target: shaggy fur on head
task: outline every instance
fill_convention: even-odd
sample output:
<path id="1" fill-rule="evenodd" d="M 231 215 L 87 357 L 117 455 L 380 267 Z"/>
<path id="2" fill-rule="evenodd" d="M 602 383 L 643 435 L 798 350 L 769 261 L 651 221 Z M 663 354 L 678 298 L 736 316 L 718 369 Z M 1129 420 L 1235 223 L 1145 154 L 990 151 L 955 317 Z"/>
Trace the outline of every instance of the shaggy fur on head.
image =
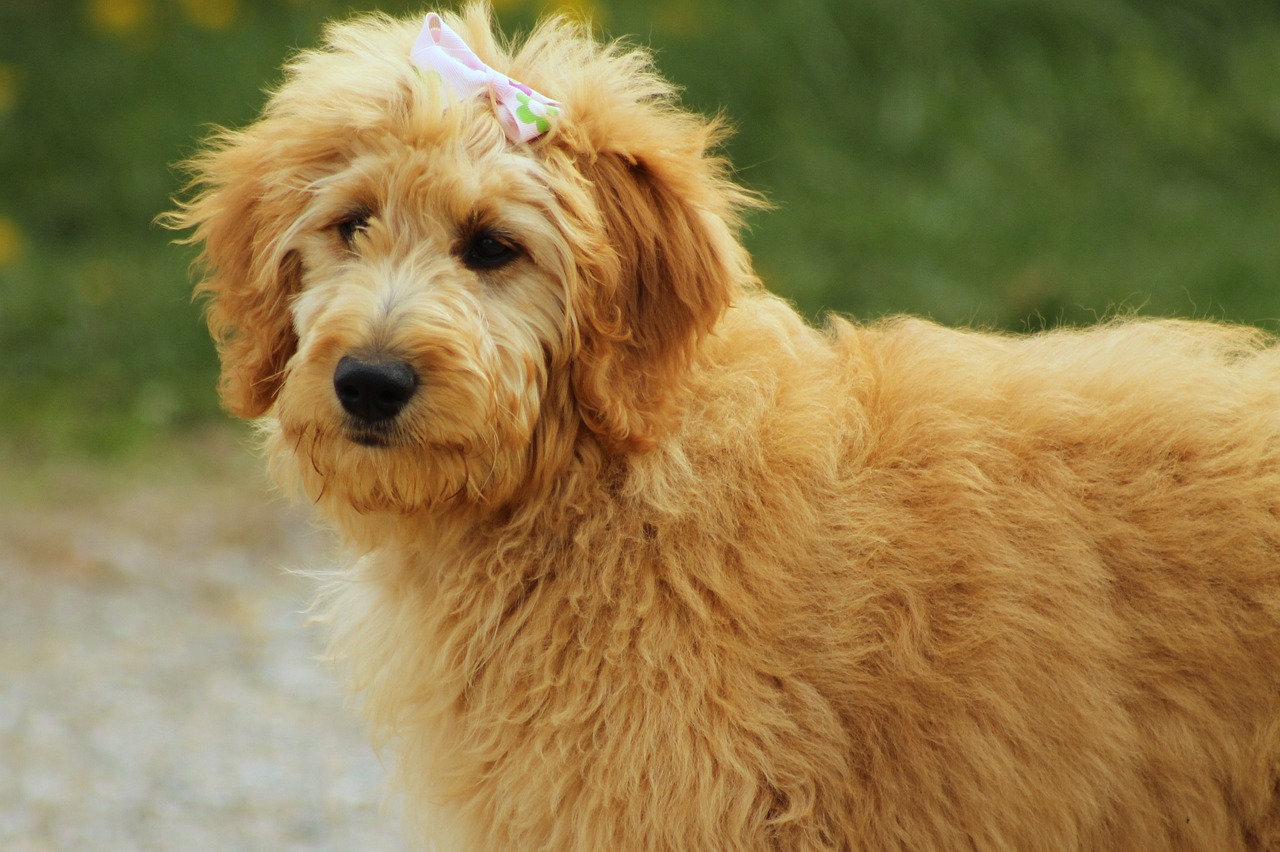
<path id="1" fill-rule="evenodd" d="M 562 103 L 562 121 L 532 144 L 510 144 L 485 98 L 458 100 L 407 63 L 421 21 L 368 17 L 330 28 L 323 48 L 298 55 L 257 123 L 216 135 L 194 163 L 195 188 L 171 219 L 203 247 L 208 321 L 222 360 L 221 398 L 236 416 L 261 419 L 273 474 L 317 505 L 358 558 L 324 595 L 334 644 L 377 741 L 394 755 L 394 782 L 420 835 L 446 850 L 1255 850 L 1280 848 L 1280 354 L 1259 331 L 1206 324 L 1137 320 L 1021 338 L 950 330 L 913 319 L 813 327 L 759 286 L 737 237 L 740 211 L 755 204 L 712 153 L 720 126 L 681 110 L 643 51 L 596 43 L 580 27 L 553 20 L 513 48 L 495 41 L 484 8 L 448 20 L 486 62 Z M 407 365 L 413 392 L 397 414 L 370 422 L 349 413 L 334 380 L 344 358 Z M 505 251 L 501 265 L 476 262 L 475 251 Z"/>

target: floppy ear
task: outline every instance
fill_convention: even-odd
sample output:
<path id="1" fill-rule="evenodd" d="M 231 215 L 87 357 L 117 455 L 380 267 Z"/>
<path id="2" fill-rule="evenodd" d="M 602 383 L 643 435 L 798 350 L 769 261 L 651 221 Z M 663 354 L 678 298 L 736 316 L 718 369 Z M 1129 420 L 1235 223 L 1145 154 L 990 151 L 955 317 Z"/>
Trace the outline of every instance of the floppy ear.
<path id="1" fill-rule="evenodd" d="M 195 289 L 197 297 L 206 297 L 206 319 L 221 361 L 220 395 L 226 410 L 244 419 L 260 416 L 270 408 L 282 383 L 284 367 L 297 345 L 288 303 L 300 288 L 301 266 L 297 254 L 286 249 L 284 237 L 301 211 L 302 201 L 291 177 L 283 172 L 279 151 L 257 127 L 241 133 L 225 132 L 216 136 L 209 150 L 188 163 L 195 176 L 191 184 L 202 191 L 163 220 L 167 226 L 195 230 L 185 241 L 202 245 L 200 261 L 205 276 Z"/>
<path id="2" fill-rule="evenodd" d="M 700 340 L 743 289 L 759 286 L 737 236 L 743 210 L 764 206 L 760 198 L 732 181 L 727 162 L 713 153 L 727 134 L 722 122 L 691 113 L 679 104 L 674 88 L 659 75 L 648 52 L 622 43 L 599 44 L 586 26 L 555 17 L 537 26 L 508 68 L 514 77 L 560 101 L 563 112 L 546 139 L 533 142 L 552 172 L 567 178 L 555 187 L 567 243 L 574 248 L 577 280 L 567 293 L 571 336 L 570 387 L 582 420 L 610 450 L 638 450 L 652 446 L 668 426 L 671 401 L 677 396 Z"/>
<path id="3" fill-rule="evenodd" d="M 748 196 L 719 174 L 719 162 L 706 157 L 701 147 L 685 154 L 659 153 L 650 157 L 611 152 L 581 159 L 578 166 L 599 209 L 607 249 L 579 259 L 579 274 L 584 284 L 574 308 L 580 337 L 579 352 L 573 366 L 573 386 L 584 421 L 610 447 L 641 450 L 653 444 L 664 429 L 669 401 L 680 386 L 697 344 L 748 281 L 754 281 L 746 256 L 734 233 L 737 208 L 750 201 Z M 692 162 L 672 162 L 672 157 L 693 157 Z"/>

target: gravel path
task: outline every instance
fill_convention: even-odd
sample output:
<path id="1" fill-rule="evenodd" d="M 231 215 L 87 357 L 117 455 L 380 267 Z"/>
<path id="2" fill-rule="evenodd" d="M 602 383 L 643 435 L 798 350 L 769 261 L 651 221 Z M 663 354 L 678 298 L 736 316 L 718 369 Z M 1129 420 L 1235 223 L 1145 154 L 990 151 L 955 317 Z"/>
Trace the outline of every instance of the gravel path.
<path id="1" fill-rule="evenodd" d="M 57 466 L 31 471 L 0 470 L 0 850 L 397 850 L 396 818 L 380 811 L 382 769 L 342 696 L 336 677 L 317 659 L 323 638 L 304 613 L 313 583 L 283 569 L 324 566 L 329 537 L 310 528 L 302 512 L 266 495 L 257 460 L 235 446 L 236 438 L 218 433 L 159 450 L 146 462 L 126 470 Z"/>

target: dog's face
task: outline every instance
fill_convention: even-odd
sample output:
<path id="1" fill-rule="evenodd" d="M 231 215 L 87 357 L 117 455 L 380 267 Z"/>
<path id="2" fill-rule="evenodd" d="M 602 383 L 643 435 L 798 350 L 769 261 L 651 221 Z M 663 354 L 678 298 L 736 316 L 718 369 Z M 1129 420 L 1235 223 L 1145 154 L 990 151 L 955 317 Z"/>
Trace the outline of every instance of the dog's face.
<path id="1" fill-rule="evenodd" d="M 549 402 L 551 371 L 563 369 L 573 343 L 567 284 L 577 277 L 568 228 L 581 230 L 581 224 L 557 226 L 551 176 L 526 148 L 511 147 L 500 133 L 463 135 L 467 122 L 451 123 L 429 138 L 404 138 L 384 131 L 352 140 L 333 173 L 314 186 L 291 245 L 299 268 L 299 292 L 288 307 L 297 347 L 285 365 L 275 407 L 280 441 L 298 456 L 311 489 L 340 487 L 351 502 L 371 508 L 419 506 L 452 497 L 474 501 L 510 494 L 527 474 L 534 433 Z M 472 104 L 452 108 L 481 112 Z"/>
<path id="2" fill-rule="evenodd" d="M 371 18 L 330 29 L 326 49 L 299 56 L 260 120 L 243 131 L 222 133 L 193 164 L 199 193 L 172 217 L 203 243 L 209 321 L 223 363 L 223 402 L 235 415 L 267 418 L 271 450 L 284 475 L 298 479 L 312 499 L 341 501 L 363 511 L 412 511 L 445 505 L 495 506 L 547 481 L 587 447 L 603 453 L 639 451 L 661 437 L 670 402 L 698 340 L 752 276 L 734 233 L 739 209 L 751 199 L 726 179 L 722 163 L 706 156 L 718 128 L 675 108 L 642 54 L 601 47 L 564 23 L 541 27 L 514 58 L 500 53 L 483 14 L 474 9 L 453 24 L 484 61 L 560 101 L 563 115 L 549 134 L 527 143 L 508 142 L 486 97 L 458 99 L 407 61 L 419 22 Z"/>

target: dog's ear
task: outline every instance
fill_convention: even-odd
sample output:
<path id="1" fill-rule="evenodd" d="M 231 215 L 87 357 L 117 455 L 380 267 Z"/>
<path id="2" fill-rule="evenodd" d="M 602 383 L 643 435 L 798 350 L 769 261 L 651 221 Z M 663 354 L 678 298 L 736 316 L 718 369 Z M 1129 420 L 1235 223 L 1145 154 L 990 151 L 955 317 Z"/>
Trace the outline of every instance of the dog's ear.
<path id="1" fill-rule="evenodd" d="M 271 406 L 282 383 L 284 369 L 297 344 L 288 302 L 300 289 L 301 269 L 297 254 L 287 249 L 285 238 L 305 202 L 296 188 L 297 176 L 289 173 L 279 145 L 271 142 L 267 128 L 260 126 L 241 132 L 224 132 L 215 136 L 206 152 L 188 162 L 196 195 L 162 220 L 169 227 L 193 230 L 186 241 L 203 247 L 199 260 L 204 276 L 194 291 L 206 300 L 205 316 L 221 362 L 220 394 L 224 407 L 237 417 L 252 418 L 264 414 Z"/>
<path id="2" fill-rule="evenodd" d="M 696 132 L 678 139 L 661 133 L 629 150 L 609 150 L 580 155 L 575 165 L 595 203 L 603 233 L 602 245 L 585 252 L 578 262 L 582 285 L 571 304 L 579 340 L 573 370 L 573 387 L 584 421 L 609 447 L 640 450 L 652 445 L 663 431 L 671 397 L 679 388 L 698 343 L 745 286 L 756 283 L 745 253 L 736 236 L 739 209 L 759 202 L 726 178 L 724 165 L 706 150 L 719 132 L 712 122 L 677 120 Z M 651 116 L 672 117 L 655 110 Z"/>
<path id="3" fill-rule="evenodd" d="M 568 222 L 566 238 L 576 253 L 577 283 L 569 293 L 572 392 L 583 421 L 609 448 L 625 450 L 651 447 L 667 426 L 671 401 L 682 384 L 699 342 L 744 288 L 759 286 L 738 236 L 743 210 L 764 205 L 759 197 L 734 183 L 727 162 L 715 153 L 727 132 L 722 122 L 695 114 L 680 106 L 674 88 L 659 75 L 648 52 L 622 43 L 599 44 L 585 26 L 553 19 L 534 30 L 510 65 L 511 75 L 559 100 L 563 110 L 545 142 L 536 142 L 552 173 L 570 176 L 555 191 Z"/>
<path id="4" fill-rule="evenodd" d="M 700 210 L 646 160 L 624 154 L 608 153 L 580 162 L 579 169 L 588 182 L 602 218 L 606 249 L 580 261 L 580 273 L 585 285 L 574 308 L 581 340 L 573 369 L 574 387 L 585 422 L 609 445 L 637 449 L 650 445 L 659 434 L 671 392 L 678 387 L 698 339 L 711 328 L 733 297 L 740 272 L 734 269 L 732 239 L 708 211 Z"/>

